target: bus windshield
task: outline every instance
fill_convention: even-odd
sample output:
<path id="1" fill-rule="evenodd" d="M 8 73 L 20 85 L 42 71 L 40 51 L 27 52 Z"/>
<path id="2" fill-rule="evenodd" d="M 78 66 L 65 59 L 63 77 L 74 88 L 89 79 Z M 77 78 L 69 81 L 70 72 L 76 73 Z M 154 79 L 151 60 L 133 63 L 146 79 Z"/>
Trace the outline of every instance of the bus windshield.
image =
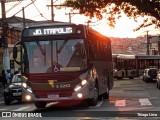
<path id="1" fill-rule="evenodd" d="M 86 54 L 85 50 L 84 43 L 83 39 L 68 39 L 66 40 L 51 40 L 37 41 L 35 40 L 30 42 L 24 42 L 25 46 L 27 50 L 28 59 L 29 63 L 29 72 L 32 73 L 43 73 L 67 71 L 77 71 L 81 70 L 86 69 Z"/>

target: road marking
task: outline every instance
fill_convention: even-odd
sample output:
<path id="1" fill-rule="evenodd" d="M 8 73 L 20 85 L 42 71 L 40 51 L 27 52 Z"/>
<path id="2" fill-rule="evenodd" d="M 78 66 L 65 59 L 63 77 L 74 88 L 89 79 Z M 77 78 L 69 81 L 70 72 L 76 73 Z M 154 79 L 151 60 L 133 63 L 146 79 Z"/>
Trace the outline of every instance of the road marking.
<path id="1" fill-rule="evenodd" d="M 149 98 L 142 98 L 144 99 L 139 99 L 139 101 L 141 104 L 141 106 L 150 105 L 152 105 L 148 99 Z"/>
<path id="2" fill-rule="evenodd" d="M 26 106 L 28 107 L 23 107 L 13 110 L 14 111 L 22 111 L 31 107 L 32 106 Z"/>
<path id="3" fill-rule="evenodd" d="M 103 103 L 103 101 L 99 101 L 96 106 L 96 107 L 100 107 Z"/>
<path id="4" fill-rule="evenodd" d="M 103 103 L 103 101 L 98 101 L 98 102 L 96 106 L 89 106 L 89 108 L 91 108 L 100 107 Z"/>
<path id="5" fill-rule="evenodd" d="M 126 100 L 116 100 L 115 105 L 116 106 L 126 106 Z"/>

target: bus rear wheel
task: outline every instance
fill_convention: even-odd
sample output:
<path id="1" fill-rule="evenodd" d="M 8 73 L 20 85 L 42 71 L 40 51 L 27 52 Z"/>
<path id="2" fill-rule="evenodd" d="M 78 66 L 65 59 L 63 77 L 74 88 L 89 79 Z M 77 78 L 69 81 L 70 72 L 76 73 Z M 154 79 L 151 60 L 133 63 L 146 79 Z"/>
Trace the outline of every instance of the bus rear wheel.
<path id="1" fill-rule="evenodd" d="M 106 92 L 102 94 L 103 99 L 109 99 L 109 88 L 107 86 L 107 91 Z"/>
<path id="2" fill-rule="evenodd" d="M 35 106 L 38 108 L 45 108 L 47 103 L 43 102 L 35 102 Z"/>

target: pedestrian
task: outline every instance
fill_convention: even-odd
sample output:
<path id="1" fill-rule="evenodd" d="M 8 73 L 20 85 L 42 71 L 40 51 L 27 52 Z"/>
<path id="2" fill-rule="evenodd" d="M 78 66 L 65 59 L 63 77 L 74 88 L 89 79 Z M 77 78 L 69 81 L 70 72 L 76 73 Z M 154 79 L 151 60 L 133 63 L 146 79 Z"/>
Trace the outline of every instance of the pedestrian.
<path id="1" fill-rule="evenodd" d="M 14 74 L 15 75 L 19 73 L 19 71 L 15 71 Z"/>
<path id="2" fill-rule="evenodd" d="M 4 87 L 4 89 L 7 83 L 5 72 L 5 70 L 2 70 L 1 76 L 2 80 L 2 83 Z"/>
<path id="3" fill-rule="evenodd" d="M 7 84 L 9 84 L 11 81 L 11 77 L 10 70 L 8 68 L 6 75 Z"/>

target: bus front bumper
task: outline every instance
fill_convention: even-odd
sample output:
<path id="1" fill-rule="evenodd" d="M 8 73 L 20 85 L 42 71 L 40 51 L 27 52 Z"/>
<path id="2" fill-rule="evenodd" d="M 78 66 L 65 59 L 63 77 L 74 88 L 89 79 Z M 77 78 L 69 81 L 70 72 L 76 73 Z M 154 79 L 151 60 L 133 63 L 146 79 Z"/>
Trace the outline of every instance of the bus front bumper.
<path id="1" fill-rule="evenodd" d="M 35 97 L 37 96 L 33 93 L 29 92 L 25 89 L 23 89 L 22 101 L 34 101 L 32 102 L 39 101 L 49 102 L 60 101 L 75 100 L 83 100 L 91 98 L 94 96 L 94 87 L 92 87 L 87 84 L 88 85 L 86 85 L 78 91 L 72 93 L 72 95 L 67 97 L 59 97 L 59 95 L 54 93 L 53 91 L 53 94 L 48 94 L 48 97 L 42 97 L 44 98 L 40 97 Z"/>

